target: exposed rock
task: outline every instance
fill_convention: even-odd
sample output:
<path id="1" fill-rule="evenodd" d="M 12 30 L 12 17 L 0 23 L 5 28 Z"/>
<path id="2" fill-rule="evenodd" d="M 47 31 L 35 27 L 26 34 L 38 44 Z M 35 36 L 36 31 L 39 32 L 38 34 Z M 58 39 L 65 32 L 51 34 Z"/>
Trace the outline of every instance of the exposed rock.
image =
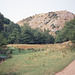
<path id="1" fill-rule="evenodd" d="M 18 22 L 18 24 L 21 26 L 25 24 L 23 23 L 29 23 L 29 25 L 33 28 L 41 28 L 42 30 L 47 29 L 51 30 L 50 31 L 50 35 L 51 34 L 55 36 L 55 32 L 62 29 L 64 27 L 65 23 L 66 22 L 67 22 L 73 19 L 74 18 L 74 14 L 70 12 L 66 11 L 57 11 L 55 12 L 51 12 L 40 14 L 36 14 L 38 15 L 31 16 Z"/>

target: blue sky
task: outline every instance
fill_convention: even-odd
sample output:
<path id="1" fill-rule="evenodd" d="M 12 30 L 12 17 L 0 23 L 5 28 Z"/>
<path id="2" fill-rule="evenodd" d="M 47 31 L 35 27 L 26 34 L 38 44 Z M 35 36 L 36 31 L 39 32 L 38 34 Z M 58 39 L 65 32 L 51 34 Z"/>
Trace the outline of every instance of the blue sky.
<path id="1" fill-rule="evenodd" d="M 16 23 L 18 21 L 30 16 L 41 13 L 45 13 L 49 12 L 54 11 L 66 10 L 71 12 L 75 14 L 75 0 L 0 0 L 0 11 L 3 15 Z"/>

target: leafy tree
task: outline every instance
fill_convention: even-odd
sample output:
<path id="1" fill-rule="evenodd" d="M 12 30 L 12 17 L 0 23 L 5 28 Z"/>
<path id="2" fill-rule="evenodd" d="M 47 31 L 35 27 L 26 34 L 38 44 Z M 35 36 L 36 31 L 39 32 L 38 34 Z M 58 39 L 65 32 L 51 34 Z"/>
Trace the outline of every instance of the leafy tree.
<path id="1" fill-rule="evenodd" d="M 68 32 L 66 31 L 68 30 L 62 29 L 63 30 L 59 32 L 58 31 L 57 36 L 55 40 L 56 43 L 61 43 L 69 40 L 69 38 L 67 36 Z"/>
<path id="2" fill-rule="evenodd" d="M 59 32 L 58 31 L 57 36 L 55 42 L 58 43 L 64 42 L 70 40 L 73 42 L 75 42 L 75 17 L 74 19 L 66 23 L 66 24 L 63 29 Z"/>
<path id="3" fill-rule="evenodd" d="M 40 29 L 39 28 L 33 29 L 26 23 L 27 24 L 23 24 L 25 25 L 21 27 L 21 37 L 20 42 L 24 44 L 24 43 L 29 44 L 43 44 L 50 43 L 54 43 L 54 37 L 51 35 L 50 35 L 48 30 L 43 31 Z"/>
<path id="4" fill-rule="evenodd" d="M 11 21 L 7 18 L 4 18 L 4 22 L 5 24 L 9 24 L 10 22 Z"/>
<path id="5" fill-rule="evenodd" d="M 12 22 L 10 22 L 7 28 L 7 33 L 12 33 L 14 29 L 15 28 L 17 28 L 21 33 L 20 29 L 20 26 L 19 25 Z"/>
<path id="6" fill-rule="evenodd" d="M 48 33 L 51 31 L 47 30 L 44 29 L 44 32 L 43 32 L 45 40 L 45 43 L 48 44 L 52 43 L 53 45 L 54 41 L 54 37 Z"/>
<path id="7" fill-rule="evenodd" d="M 33 38 L 33 29 L 27 24 L 29 23 L 25 23 L 24 26 L 21 27 L 21 37 L 20 41 L 22 44 L 27 43 L 25 44 L 34 43 Z"/>
<path id="8" fill-rule="evenodd" d="M 35 36 L 34 40 L 35 44 L 42 44 L 44 42 L 44 38 L 42 33 L 38 31 L 38 30 L 37 28 L 34 32 L 34 38 Z"/>
<path id="9" fill-rule="evenodd" d="M 4 16 L 0 13 L 0 32 L 4 29 L 3 24 L 4 20 Z"/>
<path id="10" fill-rule="evenodd" d="M 20 35 L 21 32 L 20 27 L 19 25 L 12 22 L 10 22 L 9 25 L 6 25 L 7 27 L 5 31 L 7 32 L 5 33 L 8 41 L 8 43 L 19 43 Z"/>
<path id="11" fill-rule="evenodd" d="M 2 46 L 7 44 L 6 38 L 4 36 L 4 31 L 3 33 L 4 27 L 4 23 L 5 25 L 4 21 L 4 17 L 0 12 L 0 47 L 2 47 Z"/>
<path id="12" fill-rule="evenodd" d="M 64 30 L 68 30 L 67 38 L 69 35 L 69 40 L 72 40 L 70 41 L 75 42 L 75 18 L 69 22 L 67 22 L 65 27 L 66 29 Z"/>
<path id="13" fill-rule="evenodd" d="M 6 38 L 0 33 L 0 47 L 2 47 L 2 46 L 7 44 Z"/>
<path id="14" fill-rule="evenodd" d="M 9 35 L 8 42 L 14 44 L 14 43 L 17 44 L 19 43 L 20 35 L 20 33 L 18 29 L 16 28 L 14 28 L 12 33 Z"/>

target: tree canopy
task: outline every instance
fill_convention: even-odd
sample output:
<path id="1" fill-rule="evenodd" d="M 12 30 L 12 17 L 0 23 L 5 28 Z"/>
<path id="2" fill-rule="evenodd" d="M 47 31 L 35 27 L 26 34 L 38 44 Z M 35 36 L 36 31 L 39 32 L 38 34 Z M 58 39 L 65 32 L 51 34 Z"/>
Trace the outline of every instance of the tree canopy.
<path id="1" fill-rule="evenodd" d="M 68 22 L 67 21 L 63 29 L 59 32 L 58 32 L 55 42 L 58 43 L 64 42 L 70 40 L 73 42 L 75 42 L 75 17 L 74 19 Z"/>
<path id="2" fill-rule="evenodd" d="M 25 25 L 21 27 L 21 36 L 20 43 L 21 43 L 25 44 L 23 43 L 30 44 L 43 44 L 54 43 L 54 37 L 51 35 L 50 35 L 48 30 L 43 30 L 45 31 L 40 30 L 39 28 L 33 29 L 27 24 L 23 24 Z"/>

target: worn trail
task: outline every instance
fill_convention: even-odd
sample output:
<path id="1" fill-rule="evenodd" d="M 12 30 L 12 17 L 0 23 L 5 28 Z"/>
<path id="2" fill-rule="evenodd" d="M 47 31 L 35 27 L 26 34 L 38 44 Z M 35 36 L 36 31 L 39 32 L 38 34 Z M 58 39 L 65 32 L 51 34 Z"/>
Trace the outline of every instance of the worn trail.
<path id="1" fill-rule="evenodd" d="M 73 62 L 68 65 L 65 69 L 60 72 L 59 72 L 54 75 L 75 75 L 75 59 Z"/>

